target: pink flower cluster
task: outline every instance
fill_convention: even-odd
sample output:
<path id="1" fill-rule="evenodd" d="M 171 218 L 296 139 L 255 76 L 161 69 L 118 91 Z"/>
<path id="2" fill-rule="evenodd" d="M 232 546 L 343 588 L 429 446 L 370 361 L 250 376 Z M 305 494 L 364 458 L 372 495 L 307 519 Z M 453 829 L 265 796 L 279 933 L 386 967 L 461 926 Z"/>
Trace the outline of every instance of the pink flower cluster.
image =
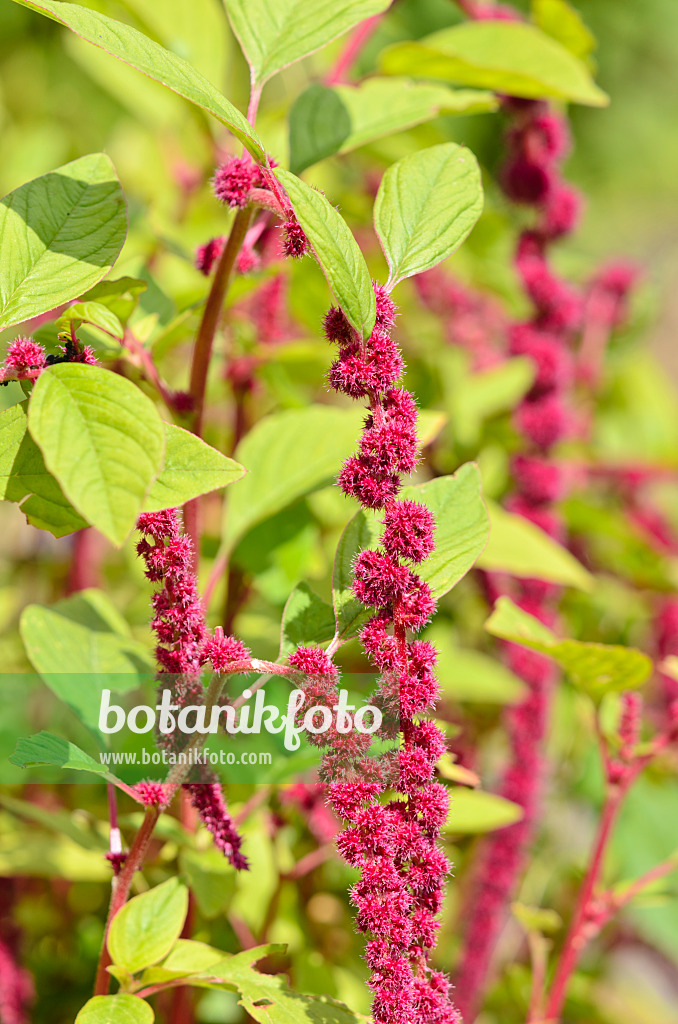
<path id="1" fill-rule="evenodd" d="M 242 642 L 231 636 L 225 636 L 219 627 L 211 636 L 207 629 L 192 564 L 193 554 L 190 539 L 182 534 L 178 509 L 168 509 L 163 511 L 143 514 L 138 518 L 137 528 L 143 535 L 137 546 L 138 553 L 145 561 L 147 579 L 162 586 L 152 597 L 153 614 L 152 627 L 158 640 L 155 653 L 160 667 L 160 689 L 172 689 L 174 702 L 180 707 L 204 703 L 204 688 L 200 675 L 201 668 L 209 662 L 215 672 L 223 672 L 236 663 L 248 660 L 251 654 Z M 240 852 L 241 840 L 226 809 L 219 784 L 212 773 L 202 769 L 201 780 L 187 785 L 191 800 L 206 828 L 212 833 L 215 844 L 237 869 L 247 868 L 247 861 Z M 137 794 L 142 804 L 162 806 L 166 800 L 160 784 L 145 782 L 137 785 Z M 188 737 L 176 731 L 168 734 L 158 734 L 157 739 L 165 748 L 176 752 L 186 745 Z"/>
<path id="2" fill-rule="evenodd" d="M 467 350 L 471 356 L 471 369 L 481 371 L 502 362 L 504 358 L 504 340 L 507 327 L 506 316 L 497 300 L 483 293 L 467 287 L 448 275 L 442 268 L 438 267 L 414 277 L 414 283 L 420 298 L 426 308 L 443 319 L 446 339 L 449 344 Z"/>
<path id="3" fill-rule="evenodd" d="M 396 310 L 387 292 L 376 284 L 377 318 L 371 337 L 365 342 L 353 330 L 340 309 L 332 308 L 325 317 L 326 337 L 339 346 L 339 355 L 328 373 L 332 388 L 370 404 L 358 452 L 347 460 L 339 476 L 339 486 L 367 508 L 383 510 L 384 533 L 379 548 L 360 551 L 354 565 L 354 590 L 356 597 L 375 612 L 360 634 L 365 653 L 382 675 L 374 703 L 398 718 L 403 741 L 387 778 L 365 775 L 362 780 L 334 782 L 330 787 L 330 805 L 347 826 L 337 839 L 340 853 L 363 874 L 351 891 L 359 929 L 372 935 L 366 953 L 374 998 L 372 1011 L 375 1024 L 457 1024 L 459 1017 L 448 996 L 449 979 L 429 966 L 428 955 L 435 943 L 445 878 L 451 867 L 435 843 L 449 811 L 446 787 L 433 781 L 435 764 L 445 749 L 444 735 L 425 715 L 436 702 L 438 689 L 434 674 L 435 650 L 428 642 L 408 638 L 408 631 L 420 631 L 431 618 L 435 602 L 430 589 L 411 567 L 426 559 L 433 547 L 433 520 L 426 506 L 397 498 L 402 473 L 410 473 L 417 464 L 416 407 L 412 396 L 398 384 L 403 368 L 402 356 L 391 336 Z M 401 795 L 384 805 L 378 800 L 387 785 Z"/>
<path id="4" fill-rule="evenodd" d="M 562 469 L 551 460 L 551 449 L 571 431 L 573 420 L 566 401 L 575 375 L 570 345 L 574 333 L 581 325 L 584 308 L 583 298 L 555 274 L 546 259 L 549 246 L 574 228 L 580 208 L 578 196 L 561 178 L 560 166 L 569 146 L 566 123 L 542 101 L 507 99 L 503 106 L 510 119 L 507 135 L 507 155 L 500 179 L 505 192 L 512 201 L 531 206 L 535 212 L 535 226 L 523 231 L 517 245 L 516 268 L 535 310 L 529 321 L 509 326 L 509 354 L 528 357 L 536 369 L 532 387 L 516 412 L 516 425 L 526 444 L 526 450 L 512 458 L 512 472 L 515 488 L 507 506 L 562 542 L 565 530 L 553 504 L 564 495 L 565 481 Z M 541 747 L 547 724 L 549 697 L 555 676 L 552 663 L 539 654 L 508 643 L 506 649 L 509 666 L 530 687 L 527 698 L 508 712 L 506 723 L 512 752 L 500 793 L 523 808 L 523 819 L 489 839 L 481 856 L 469 902 L 464 949 L 457 976 L 458 1004 L 465 1019 L 472 1022 L 478 1007 L 493 950 L 532 835 L 540 795 Z M 514 600 L 525 610 L 549 626 L 553 625 L 556 588 L 535 579 L 515 583 Z"/>
<path id="5" fill-rule="evenodd" d="M 91 347 L 82 345 L 78 342 L 69 341 L 65 346 L 60 346 L 63 356 L 48 356 L 43 346 L 30 338 L 18 337 L 9 344 L 4 363 L 0 369 L 0 382 L 11 380 L 24 380 L 35 381 L 46 367 L 58 362 L 78 362 L 96 366 L 97 360 Z"/>

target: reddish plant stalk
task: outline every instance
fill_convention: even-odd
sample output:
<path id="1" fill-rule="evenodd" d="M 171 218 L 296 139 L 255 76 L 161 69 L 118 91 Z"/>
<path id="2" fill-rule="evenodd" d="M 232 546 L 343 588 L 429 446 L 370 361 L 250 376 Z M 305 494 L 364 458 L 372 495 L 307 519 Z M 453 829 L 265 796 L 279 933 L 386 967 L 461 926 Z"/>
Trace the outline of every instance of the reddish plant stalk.
<path id="1" fill-rule="evenodd" d="M 352 32 L 334 65 L 325 78 L 325 84 L 329 86 L 341 84 L 346 80 L 348 73 L 365 45 L 374 33 L 383 17 L 382 13 L 360 23 Z"/>

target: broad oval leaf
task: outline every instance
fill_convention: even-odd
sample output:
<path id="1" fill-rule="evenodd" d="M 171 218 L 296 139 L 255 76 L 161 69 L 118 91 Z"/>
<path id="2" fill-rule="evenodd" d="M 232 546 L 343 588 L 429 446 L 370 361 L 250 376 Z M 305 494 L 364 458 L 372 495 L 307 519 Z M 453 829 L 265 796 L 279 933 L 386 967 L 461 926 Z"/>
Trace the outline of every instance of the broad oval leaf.
<path id="1" fill-rule="evenodd" d="M 0 498 L 19 503 L 22 511 L 31 525 L 50 532 L 56 537 L 62 537 L 84 528 L 88 525 L 66 499 L 56 479 L 47 471 L 42 454 L 27 430 L 27 402 L 22 402 L 0 413 Z"/>
<path id="2" fill-rule="evenodd" d="M 227 486 L 242 478 L 246 471 L 243 466 L 223 454 L 192 433 L 173 424 L 165 423 L 166 437 L 165 457 L 162 470 L 152 486 L 143 504 L 143 510 L 147 512 L 180 506 L 196 497 Z"/>
<path id="3" fill-rule="evenodd" d="M 568 639 L 561 640 L 537 619 L 515 605 L 506 597 L 500 597 L 494 611 L 486 623 L 486 629 L 494 635 L 542 653 L 556 661 L 575 685 L 597 702 L 608 694 L 638 688 L 648 679 L 652 671 L 652 661 L 647 655 L 634 648 Z"/>
<path id="4" fill-rule="evenodd" d="M 584 591 L 592 591 L 596 580 L 572 554 L 535 525 L 519 515 L 508 512 L 488 499 L 487 506 L 490 522 L 490 532 L 488 544 L 478 561 L 479 567 L 489 571 L 509 573 L 520 578 L 534 578 L 577 588 Z"/>
<path id="5" fill-rule="evenodd" d="M 147 1002 L 137 996 L 123 993 L 113 995 L 92 997 L 82 1008 L 75 1019 L 75 1024 L 153 1024 L 155 1019 L 153 1010 Z"/>
<path id="6" fill-rule="evenodd" d="M 29 605 L 23 610 L 20 620 L 20 632 L 29 660 L 46 684 L 56 695 L 73 709 L 84 724 L 97 733 L 102 689 L 108 688 L 115 692 L 123 692 L 140 686 L 142 674 L 153 674 L 154 666 L 145 647 L 133 639 L 127 626 L 103 591 L 91 589 L 82 591 L 51 606 Z"/>
<path id="7" fill-rule="evenodd" d="M 333 609 L 314 593 L 307 584 L 302 582 L 294 588 L 284 607 L 281 626 L 280 658 L 286 657 L 300 645 L 318 644 L 331 640 L 334 634 L 335 622 Z"/>
<path id="8" fill-rule="evenodd" d="M 449 835 L 480 834 L 503 828 L 515 823 L 523 818 L 523 810 L 519 805 L 496 794 L 474 789 L 459 788 L 454 789 L 451 794 L 451 806 L 444 832 Z"/>
<path id="9" fill-rule="evenodd" d="M 104 777 L 110 781 L 115 781 L 108 771 L 105 765 L 95 760 L 76 745 L 58 736 L 44 731 L 29 737 L 20 737 L 17 741 L 15 751 L 8 757 L 11 763 L 22 768 L 47 765 L 67 769 L 90 772 Z"/>
<path id="10" fill-rule="evenodd" d="M 135 897 L 123 906 L 113 919 L 108 933 L 107 947 L 114 964 L 134 973 L 159 962 L 170 952 L 182 930 L 188 907 L 188 890 L 173 876 L 160 885 Z"/>
<path id="11" fill-rule="evenodd" d="M 381 70 L 387 74 L 408 75 L 441 80 L 525 98 L 554 98 L 594 106 L 605 106 L 609 101 L 607 96 L 593 81 L 587 66 L 557 41 L 533 26 L 524 23 L 490 20 L 467 23 L 437 32 L 418 41 L 395 44 L 381 54 Z"/>
<path id="12" fill-rule="evenodd" d="M 596 39 L 584 23 L 578 11 L 566 0 L 532 0 L 531 7 L 533 20 L 539 29 L 558 41 L 578 58 L 584 59 L 596 48 Z"/>
<path id="13" fill-rule="evenodd" d="M 339 469 L 341 462 L 351 454 L 362 424 L 363 414 L 358 410 L 315 405 L 307 408 L 276 413 L 259 421 L 240 443 L 235 453 L 237 460 L 247 467 L 247 475 L 228 495 L 224 533 L 224 542 L 229 550 L 252 527 L 323 484 L 330 482 Z"/>
<path id="14" fill-rule="evenodd" d="M 125 201 L 112 163 L 105 154 L 90 154 L 27 183 L 7 195 L 0 204 L 0 329 L 46 312 L 80 295 L 101 280 L 111 269 L 121 249 L 126 233 Z"/>
<path id="15" fill-rule="evenodd" d="M 415 82 L 408 78 L 375 77 L 356 85 L 340 85 L 333 87 L 313 83 L 295 102 L 290 113 L 290 168 L 296 175 L 317 162 L 335 153 L 348 152 L 375 140 L 401 131 L 441 115 L 480 113 L 495 110 L 499 104 L 493 93 L 467 89 L 453 90 L 441 85 Z"/>
<path id="16" fill-rule="evenodd" d="M 475 563 L 487 542 L 488 530 L 487 514 L 481 496 L 480 480 L 477 465 L 470 463 L 463 466 L 452 476 L 440 477 L 424 484 L 403 488 L 400 496 L 426 504 L 433 514 L 436 523 L 434 552 L 415 571 L 431 588 L 435 597 L 439 598 L 453 588 Z M 355 635 L 369 613 L 353 595 L 353 562 L 359 551 L 379 544 L 382 531 L 381 514 L 363 509 L 348 524 L 340 540 L 335 557 L 333 575 L 333 598 L 337 634 L 345 638 Z"/>
<path id="17" fill-rule="evenodd" d="M 77 35 L 138 70 L 214 116 L 237 137 L 256 160 L 264 162 L 266 158 L 263 144 L 243 114 L 224 97 L 204 76 L 186 61 L 132 27 L 74 3 L 67 3 L 62 0 L 14 0 L 22 5 L 43 14 L 70 29 Z"/>
<path id="18" fill-rule="evenodd" d="M 75 364 L 61 364 L 43 371 L 36 384 L 29 405 L 28 424 L 31 435 L 41 450 L 47 466 L 79 513 L 116 545 L 120 546 L 133 528 L 147 490 L 162 465 L 165 434 L 163 424 L 152 401 L 125 378 L 97 367 Z"/>
<path id="19" fill-rule="evenodd" d="M 275 173 L 288 195 L 296 216 L 312 246 L 334 296 L 352 325 L 364 338 L 368 338 L 373 330 L 376 316 L 376 302 L 369 272 L 364 258 L 353 235 L 342 217 L 323 195 L 302 181 L 296 175 L 277 167 Z"/>
<path id="20" fill-rule="evenodd" d="M 360 22 L 389 8 L 391 0 L 225 0 L 229 19 L 251 69 L 253 86 L 261 86 L 275 73 L 319 49 Z"/>
<path id="21" fill-rule="evenodd" d="M 83 323 L 97 327 L 118 340 L 122 340 L 124 332 L 121 322 L 108 306 L 94 301 L 82 301 L 69 306 L 55 323 L 58 330 L 69 330 L 72 325 L 75 330 Z"/>
<path id="22" fill-rule="evenodd" d="M 402 280 L 431 268 L 455 252 L 469 234 L 482 212 L 483 194 L 479 167 L 475 158 L 469 150 L 454 143 L 447 143 L 417 152 L 391 165 L 382 178 L 374 208 L 374 225 L 390 269 L 389 285 L 393 286 Z"/>

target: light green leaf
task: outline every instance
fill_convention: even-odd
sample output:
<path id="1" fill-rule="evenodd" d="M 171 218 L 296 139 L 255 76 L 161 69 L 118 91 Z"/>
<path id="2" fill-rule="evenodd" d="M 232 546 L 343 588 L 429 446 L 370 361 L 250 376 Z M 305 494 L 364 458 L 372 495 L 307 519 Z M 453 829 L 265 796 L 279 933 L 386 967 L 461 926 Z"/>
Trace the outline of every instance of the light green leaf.
<path id="1" fill-rule="evenodd" d="M 333 609 L 314 593 L 307 584 L 302 582 L 297 585 L 290 595 L 283 611 L 281 631 L 280 659 L 285 658 L 300 645 L 320 644 L 333 638 L 335 627 L 335 619 Z"/>
<path id="2" fill-rule="evenodd" d="M 0 329 L 46 312 L 80 295 L 107 275 L 115 261 L 125 240 L 126 218 L 124 198 L 111 161 L 105 154 L 90 154 L 25 184 L 6 196 L 0 204 Z"/>
<path id="3" fill-rule="evenodd" d="M 553 98 L 594 106 L 606 106 L 609 98 L 593 81 L 586 66 L 557 41 L 533 26 L 523 22 L 489 21 L 470 22 L 437 32 L 416 42 L 399 43 L 386 49 L 381 56 L 381 69 L 384 73 L 437 79 L 526 98 Z"/>
<path id="4" fill-rule="evenodd" d="M 448 625 L 435 623 L 425 632 L 425 638 L 434 644 L 438 653 L 437 672 L 443 697 L 459 702 L 511 704 L 524 699 L 528 691 L 524 682 L 515 675 L 497 657 L 491 657 L 476 650 L 461 648 L 456 645 Z"/>
<path id="5" fill-rule="evenodd" d="M 191 499 L 229 485 L 241 479 L 246 472 L 245 468 L 206 443 L 191 432 L 172 424 L 165 423 L 166 439 L 165 458 L 162 470 L 152 486 L 143 504 L 143 510 L 147 512 L 181 506 Z"/>
<path id="6" fill-rule="evenodd" d="M 585 591 L 592 591 L 596 580 L 569 552 L 536 526 L 521 516 L 507 512 L 494 502 L 486 500 L 490 521 L 490 534 L 488 544 L 478 561 L 479 567 L 489 571 L 504 572 L 522 578 L 534 578 L 573 587 Z"/>
<path id="7" fill-rule="evenodd" d="M 65 494 L 82 516 L 119 547 L 133 528 L 147 490 L 161 467 L 164 450 L 164 426 L 153 403 L 134 385 L 123 377 L 97 367 L 75 364 L 61 364 L 45 370 L 37 381 L 29 405 L 28 424 L 31 435 L 42 451 L 46 466 L 57 479 Z"/>
<path id="8" fill-rule="evenodd" d="M 153 1024 L 155 1019 L 153 1011 L 148 1003 L 136 996 L 123 993 L 111 996 L 96 996 L 90 999 L 79 1012 L 75 1020 L 75 1024 Z"/>
<path id="9" fill-rule="evenodd" d="M 236 459 L 248 468 L 247 476 L 228 493 L 224 539 L 229 550 L 255 525 L 331 480 L 340 469 L 341 462 L 351 454 L 362 425 L 363 414 L 357 410 L 316 405 L 301 409 L 289 410 L 271 415 L 259 421 L 240 443 L 235 453 Z"/>
<path id="10" fill-rule="evenodd" d="M 498 795 L 480 790 L 461 788 L 453 788 L 451 795 L 451 806 L 444 832 L 450 835 L 479 834 L 497 830 L 515 823 L 523 818 L 523 810 L 519 805 Z"/>
<path id="11" fill-rule="evenodd" d="M 106 766 L 96 761 L 74 744 L 43 730 L 34 736 L 18 738 L 15 751 L 9 756 L 10 763 L 23 768 L 46 765 L 75 770 L 92 772 L 112 780 Z"/>
<path id="12" fill-rule="evenodd" d="M 551 934 L 560 930 L 563 924 L 562 917 L 553 909 L 526 905 L 516 901 L 511 904 L 511 910 L 514 916 L 528 933 Z"/>
<path id="13" fill-rule="evenodd" d="M 262 163 L 265 159 L 265 152 L 259 137 L 243 115 L 198 71 L 183 59 L 131 27 L 97 12 L 62 0 L 14 0 L 22 5 L 43 14 L 70 29 L 77 35 L 165 86 L 214 116 L 240 139 L 252 156 Z"/>
<path id="14" fill-rule="evenodd" d="M 290 112 L 290 168 L 298 175 L 306 168 L 335 153 L 349 152 L 377 139 L 396 133 L 441 115 L 480 113 L 495 110 L 499 104 L 492 93 L 474 90 L 451 90 L 444 86 L 415 82 L 408 78 L 386 78 L 376 77 L 355 85 L 325 86 L 317 83 L 310 86 L 296 100 Z"/>
<path id="15" fill-rule="evenodd" d="M 466 374 L 449 389 L 449 403 L 453 435 L 460 444 L 473 445 L 478 442 L 482 425 L 485 420 L 499 413 L 512 410 L 529 389 L 535 376 L 535 363 L 527 357 L 514 357 L 482 371 Z"/>
<path id="16" fill-rule="evenodd" d="M 389 266 L 391 285 L 431 268 L 455 252 L 469 234 L 482 212 L 483 196 L 480 172 L 476 159 L 470 151 L 453 143 L 447 143 L 417 152 L 392 164 L 382 178 L 374 208 L 375 229 Z"/>
<path id="17" fill-rule="evenodd" d="M 97 733 L 102 689 L 123 692 L 139 687 L 142 673 L 153 674 L 154 666 L 145 647 L 133 640 L 127 627 L 104 592 L 91 589 L 82 591 L 51 606 L 29 605 L 23 610 L 20 620 L 20 632 L 30 662 L 53 692 L 74 710 L 84 724 Z"/>
<path id="18" fill-rule="evenodd" d="M 486 629 L 494 635 L 542 653 L 556 661 L 565 672 L 575 686 L 589 694 L 594 701 L 600 701 L 607 694 L 638 688 L 647 680 L 652 671 L 652 663 L 650 658 L 635 648 L 566 639 L 562 641 L 538 620 L 513 604 L 508 597 L 500 597 L 496 604 L 494 611 L 486 623 Z"/>
<path id="19" fill-rule="evenodd" d="M 368 1019 L 349 1010 L 344 1004 L 325 996 L 306 996 L 290 990 L 285 976 L 265 974 L 254 969 L 253 964 L 267 955 L 285 949 L 279 945 L 254 948 L 224 959 L 221 963 L 209 968 L 205 975 L 212 973 L 221 980 L 222 986 L 239 993 L 239 1003 L 250 1017 L 259 1024 L 298 1024 L 302 1021 L 306 1024 L 368 1024 Z"/>
<path id="20" fill-rule="evenodd" d="M 213 83 L 220 85 L 226 75 L 229 56 L 229 30 L 222 4 L 217 0 L 191 0 L 190 5 L 183 0 L 165 0 L 159 5 L 156 0 L 124 0 L 125 6 L 141 19 L 143 29 L 147 26 L 162 44 L 196 68 Z"/>
<path id="21" fill-rule="evenodd" d="M 101 282 L 82 296 L 82 303 L 95 302 L 108 308 L 124 325 L 136 308 L 140 296 L 148 287 L 148 283 L 144 280 L 126 276 L 113 280 L 109 279 Z"/>
<path id="22" fill-rule="evenodd" d="M 403 488 L 401 497 L 425 503 L 433 514 L 436 524 L 434 553 L 417 568 L 417 573 L 431 588 L 437 599 L 453 588 L 475 563 L 487 542 L 488 528 L 487 514 L 481 498 L 479 473 L 474 463 L 463 465 L 453 476 L 440 477 L 424 484 Z M 359 551 L 377 545 L 382 533 L 381 514 L 362 509 L 348 524 L 340 540 L 335 557 L 333 576 L 333 600 L 338 636 L 347 637 L 355 634 L 368 614 L 361 602 L 357 601 L 352 592 L 352 564 Z"/>
<path id="23" fill-rule="evenodd" d="M 225 0 L 227 12 L 234 32 L 239 41 L 252 72 L 252 81 L 255 86 L 261 86 L 275 73 L 319 49 L 360 22 L 385 10 L 390 4 L 390 0 Z"/>
<path id="24" fill-rule="evenodd" d="M 188 890 L 173 876 L 160 885 L 131 899 L 114 917 L 109 930 L 107 942 L 109 953 L 115 965 L 123 967 L 131 973 L 135 973 L 160 961 L 170 952 L 182 930 L 188 907 Z"/>
<path id="25" fill-rule="evenodd" d="M 140 978 L 140 983 L 143 987 L 197 974 L 203 974 L 213 965 L 220 964 L 224 958 L 224 952 L 202 942 L 191 940 L 179 939 L 167 957 L 158 966 L 145 969 Z M 234 870 L 217 851 L 212 850 L 229 871 L 231 880 L 236 876 Z M 204 914 L 201 902 L 196 896 L 200 910 Z M 232 883 L 229 890 L 232 891 Z"/>
<path id="26" fill-rule="evenodd" d="M 368 338 L 373 329 L 376 315 L 376 302 L 369 272 L 363 256 L 351 232 L 343 218 L 324 196 L 289 172 L 277 167 L 275 173 L 288 195 L 297 218 L 312 245 L 322 270 L 337 301 L 351 324 L 364 338 Z"/>
<path id="27" fill-rule="evenodd" d="M 55 478 L 47 471 L 42 454 L 27 430 L 27 402 L 22 402 L 0 413 L 0 498 L 19 503 L 30 524 L 50 532 L 58 538 L 88 526 L 86 521 L 78 514 L 65 497 Z"/>
<path id="28" fill-rule="evenodd" d="M 209 920 L 224 913 L 229 904 L 235 888 L 236 871 L 219 850 L 212 847 L 205 850 L 183 849 L 179 857 L 180 868 L 196 900 L 201 914 Z M 165 961 L 161 967 L 168 970 L 177 970 L 179 962 L 176 946 L 168 958 L 171 963 Z M 190 967 L 192 971 L 203 970 L 204 965 Z M 187 959 L 185 955 L 181 961 L 185 966 Z"/>
<path id="29" fill-rule="evenodd" d="M 124 333 L 122 325 L 117 316 L 106 305 L 93 301 L 82 301 L 67 308 L 56 322 L 57 329 L 61 331 L 68 331 L 72 325 L 75 330 L 83 323 L 92 325 L 99 328 L 108 334 L 120 340 L 122 339 Z"/>
<path id="30" fill-rule="evenodd" d="M 538 28 L 559 42 L 578 58 L 584 59 L 596 48 L 596 39 L 584 23 L 578 11 L 566 0 L 532 0 L 531 6 L 533 19 Z"/>

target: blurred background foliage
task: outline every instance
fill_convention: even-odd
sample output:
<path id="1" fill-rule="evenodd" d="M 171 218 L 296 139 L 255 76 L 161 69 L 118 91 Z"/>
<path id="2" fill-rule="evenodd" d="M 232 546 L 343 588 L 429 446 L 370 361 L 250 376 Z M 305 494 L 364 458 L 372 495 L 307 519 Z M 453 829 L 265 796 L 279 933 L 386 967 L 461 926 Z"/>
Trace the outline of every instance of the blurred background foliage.
<path id="1" fill-rule="evenodd" d="M 0 0 L 0 194 L 85 153 L 106 150 L 117 168 L 129 206 L 129 236 L 114 275 L 142 276 L 149 284 L 130 322 L 174 388 L 186 388 L 189 350 L 207 285 L 193 265 L 195 247 L 227 229 L 230 215 L 212 197 L 209 181 L 220 154 L 237 151 L 219 126 L 178 98 L 48 21 L 6 0 Z M 587 197 L 582 228 L 557 250 L 557 265 L 576 280 L 586 278 L 602 258 L 618 254 L 641 263 L 645 276 L 627 329 L 614 340 L 592 446 L 592 454 L 677 462 L 678 412 L 671 380 L 678 376 L 678 357 L 673 339 L 678 321 L 678 18 L 673 0 L 579 0 L 578 11 L 600 43 L 592 57 L 598 82 L 612 97 L 609 109 L 573 108 L 574 149 L 565 174 Z M 283 967 L 299 990 L 335 994 L 356 1010 L 368 1012 L 361 938 L 355 934 L 346 892 L 354 873 L 333 856 L 300 880 L 288 876 L 296 862 L 331 837 L 320 804 L 261 791 L 267 798 L 246 827 L 253 871 L 236 879 L 205 843 L 165 815 L 146 880 L 154 885 L 179 867 L 198 893 L 194 937 L 234 950 L 251 938 L 290 944 Z M 108 895 L 103 789 L 93 786 L 45 786 L 38 792 L 11 785 L 0 794 L 0 916 L 9 912 L 37 988 L 34 1024 L 67 1024 L 89 994 Z M 448 269 L 471 284 L 487 289 L 517 315 L 524 307 L 511 256 L 520 220 L 492 181 L 502 151 L 500 114 L 438 119 L 315 166 L 305 176 L 336 202 L 360 239 L 375 277 L 385 269 L 373 239 L 370 211 L 379 171 L 408 152 L 449 139 L 469 145 L 483 165 L 488 201 L 482 221 Z M 278 343 L 263 345 L 251 294 L 270 283 L 279 265 L 237 280 L 230 299 L 231 320 L 219 343 L 211 381 L 208 441 L 229 452 L 233 441 L 232 393 L 222 371 L 236 359 L 256 356 L 258 387 L 247 399 L 248 418 L 328 399 L 322 380 L 330 355 L 318 329 L 329 298 L 319 269 L 306 261 L 283 270 L 289 277 L 289 307 Z M 474 391 L 465 355 L 445 344 L 440 322 L 419 307 L 412 286 L 404 285 L 400 337 L 408 363 L 407 383 L 424 406 L 447 416 L 420 476 L 453 471 L 464 460 L 479 457 L 488 495 L 499 498 L 507 491 L 507 454 L 518 445 L 508 414 L 522 392 L 505 384 L 488 397 Z M 294 584 L 304 578 L 327 600 L 333 552 L 352 508 L 328 485 L 250 530 L 233 555 L 227 616 L 260 658 L 277 656 L 281 609 Z M 678 1020 L 678 902 L 671 880 L 605 932 L 573 983 L 567 1020 L 591 1024 L 669 1024 Z M 591 595 L 569 591 L 565 600 L 568 635 L 648 647 L 655 595 L 675 589 L 676 564 L 657 554 L 610 499 L 579 493 L 567 505 L 568 520 L 599 583 Z M 566 917 L 588 848 L 602 792 L 587 699 L 565 685 L 559 691 L 549 753 L 554 765 L 543 832 L 519 897 L 527 904 L 554 906 Z M 445 599 L 436 627 L 446 697 L 439 713 L 452 734 L 461 721 L 481 752 L 475 767 L 491 789 L 506 751 L 499 716 L 516 683 L 475 662 L 476 699 L 470 700 L 453 680 L 457 644 L 490 655 L 496 648 L 482 628 L 487 609 L 481 586 L 471 577 Z M 248 72 L 218 0 L 92 0 L 87 5 L 135 25 L 199 67 L 242 110 L 247 104 Z M 30 669 L 18 630 L 19 613 L 27 603 L 52 604 L 68 590 L 72 540 L 54 539 L 27 526 L 17 506 L 0 506 L 0 658 L 5 671 Z M 621 821 L 609 867 L 614 879 L 631 878 L 678 846 L 678 785 L 659 766 L 637 787 Z M 341 48 L 340 41 L 278 76 L 265 88 L 258 129 L 271 154 L 286 162 L 288 109 L 310 82 L 320 81 Z M 360 58 L 356 73 L 369 74 L 382 47 L 453 24 L 462 17 L 450 0 L 398 0 Z M 516 924 L 502 938 L 502 969 L 483 1016 L 485 1024 L 520 1024 L 525 1018 L 530 986 L 522 931 Z M 141 641 L 152 646 L 147 624 L 149 589 L 130 543 L 120 552 L 102 552 L 105 587 Z M 50 714 L 43 690 L 25 694 L 16 680 L 4 694 L 0 731 L 15 736 Z M 458 949 L 459 883 L 452 881 L 436 961 L 450 970 Z M 215 992 L 200 997 L 197 1020 L 233 1024 L 243 1019 L 233 997 Z M 206 577 L 219 545 L 219 497 L 208 500 L 202 569 Z M 479 839 L 472 834 L 448 843 L 462 883 Z M 655 497 L 678 526 L 675 485 L 664 485 Z M 224 613 L 224 589 L 217 586 L 210 610 L 215 623 Z M 236 789 L 229 798 L 235 812 L 252 794 Z M 356 646 L 346 645 L 344 662 L 360 670 Z M 11 385 L 0 396 L 5 406 L 19 400 Z"/>

